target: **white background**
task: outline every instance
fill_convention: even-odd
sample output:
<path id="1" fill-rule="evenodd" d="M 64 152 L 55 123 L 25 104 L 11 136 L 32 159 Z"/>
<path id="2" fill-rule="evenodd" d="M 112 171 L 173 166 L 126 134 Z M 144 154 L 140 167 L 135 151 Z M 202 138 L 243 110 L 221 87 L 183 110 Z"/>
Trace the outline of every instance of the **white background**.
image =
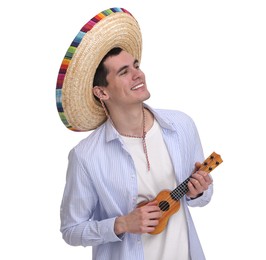
<path id="1" fill-rule="evenodd" d="M 63 126 L 56 111 L 55 98 L 55 87 L 58 70 L 66 50 L 81 27 L 96 14 L 110 7 L 123 7 L 131 11 L 138 21 L 143 32 L 143 52 L 141 68 L 146 74 L 148 86 L 152 96 L 148 103 L 157 108 L 168 108 L 181 110 L 189 114 L 197 124 L 206 156 L 215 151 L 221 155 L 224 161 L 213 173 L 215 191 L 212 202 L 204 208 L 191 209 L 201 242 L 208 260 L 241 259 L 266 259 L 265 242 L 265 187 L 266 183 L 265 160 L 266 133 L 265 114 L 266 110 L 264 89 L 266 81 L 266 14 L 265 1 L 226 0 L 152 1 L 135 0 L 113 1 L 78 0 L 36 1 L 8 1 L 1 9 L 0 22 L 1 32 L 1 92 L 0 96 L 1 144 L 0 221 L 1 259 L 80 259 L 91 259 L 91 248 L 75 247 L 68 246 L 62 239 L 59 230 L 60 223 L 59 210 L 64 186 L 68 151 L 89 133 L 73 133 Z"/>

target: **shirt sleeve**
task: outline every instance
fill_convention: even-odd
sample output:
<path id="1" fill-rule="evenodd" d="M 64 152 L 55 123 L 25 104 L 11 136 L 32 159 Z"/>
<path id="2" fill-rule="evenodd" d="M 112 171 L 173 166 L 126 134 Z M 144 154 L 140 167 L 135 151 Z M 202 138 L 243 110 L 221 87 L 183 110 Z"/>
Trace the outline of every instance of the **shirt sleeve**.
<path id="1" fill-rule="evenodd" d="M 60 210 L 61 226 L 60 230 L 62 233 L 63 239 L 69 244 L 75 246 L 93 246 L 110 242 L 121 241 L 121 237 L 118 237 L 114 232 L 114 227 L 115 217 L 102 220 L 94 220 L 94 211 L 98 204 L 98 199 L 90 178 L 88 174 L 86 173 L 75 152 L 74 148 L 69 154 L 69 160 L 65 187 Z"/>
<path id="2" fill-rule="evenodd" d="M 193 134 L 193 141 L 194 139 L 193 146 L 192 153 L 194 157 L 192 157 L 193 159 L 191 163 L 191 169 L 194 169 L 195 162 L 203 162 L 204 160 L 204 155 L 202 146 L 199 134 L 196 126 L 193 120 L 191 120 L 192 124 Z M 208 188 L 208 190 L 204 191 L 202 195 L 197 198 L 193 199 L 191 199 L 186 196 L 186 200 L 188 205 L 192 207 L 202 207 L 208 204 L 211 200 L 213 193 L 213 184 L 211 184 Z"/>

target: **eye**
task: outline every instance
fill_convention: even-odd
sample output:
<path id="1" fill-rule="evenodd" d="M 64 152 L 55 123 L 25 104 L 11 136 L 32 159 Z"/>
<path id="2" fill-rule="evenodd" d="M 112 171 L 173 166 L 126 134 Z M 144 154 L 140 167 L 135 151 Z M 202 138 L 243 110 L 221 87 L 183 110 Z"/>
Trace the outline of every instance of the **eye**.
<path id="1" fill-rule="evenodd" d="M 127 73 L 127 69 L 125 69 L 121 71 L 120 74 L 121 75 L 125 75 Z"/>

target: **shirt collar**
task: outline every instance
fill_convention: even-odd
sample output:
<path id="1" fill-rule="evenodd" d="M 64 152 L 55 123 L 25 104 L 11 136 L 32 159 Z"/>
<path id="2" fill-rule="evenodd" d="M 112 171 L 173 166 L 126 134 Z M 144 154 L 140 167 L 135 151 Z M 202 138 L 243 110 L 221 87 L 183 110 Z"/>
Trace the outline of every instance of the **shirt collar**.
<path id="1" fill-rule="evenodd" d="M 106 122 L 103 124 L 105 124 L 105 128 L 106 140 L 107 142 L 111 141 L 115 139 L 119 139 L 119 135 L 120 136 L 118 132 L 114 127 L 112 124 L 110 119 L 108 118 Z"/>
<path id="2" fill-rule="evenodd" d="M 144 104 L 144 107 L 150 110 L 154 116 L 160 126 L 165 129 L 172 131 L 174 131 L 173 123 L 166 118 L 162 118 L 158 112 L 157 111 L 146 104 Z M 113 126 L 110 119 L 106 119 L 108 120 L 104 123 L 105 127 L 106 139 L 107 142 L 111 141 L 115 139 L 120 139 L 120 136 L 118 132 Z"/>
<path id="3" fill-rule="evenodd" d="M 156 110 L 152 108 L 146 104 L 144 104 L 145 107 L 150 110 L 161 127 L 168 130 L 172 131 L 176 131 L 175 130 L 173 126 L 173 123 L 165 117 L 161 117 L 160 113 Z"/>

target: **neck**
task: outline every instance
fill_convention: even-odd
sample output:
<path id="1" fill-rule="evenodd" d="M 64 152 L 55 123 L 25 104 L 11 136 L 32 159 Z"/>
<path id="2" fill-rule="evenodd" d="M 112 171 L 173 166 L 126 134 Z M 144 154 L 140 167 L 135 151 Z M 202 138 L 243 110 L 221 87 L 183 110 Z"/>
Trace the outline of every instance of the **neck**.
<path id="1" fill-rule="evenodd" d="M 110 117 L 114 126 L 118 132 L 122 135 L 128 136 L 141 137 L 144 135 L 144 132 L 147 132 L 150 128 L 153 123 L 153 120 L 151 120 L 151 116 L 147 109 L 144 109 L 143 105 L 141 104 L 141 105 L 134 109 L 130 109 L 130 108 L 118 111 L 110 111 Z"/>

